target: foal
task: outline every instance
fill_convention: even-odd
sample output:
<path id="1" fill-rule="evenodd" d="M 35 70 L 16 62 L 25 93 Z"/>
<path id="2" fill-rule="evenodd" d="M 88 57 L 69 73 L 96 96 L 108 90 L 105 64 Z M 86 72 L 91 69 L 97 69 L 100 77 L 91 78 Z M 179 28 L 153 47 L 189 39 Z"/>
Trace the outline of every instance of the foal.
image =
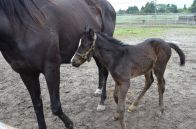
<path id="1" fill-rule="evenodd" d="M 160 39 L 148 39 L 141 43 L 137 45 L 126 45 L 117 40 L 102 33 L 95 33 L 92 29 L 88 29 L 85 33 L 81 39 L 81 43 L 72 60 L 72 66 L 78 67 L 82 64 L 87 60 L 89 60 L 93 56 L 97 58 L 108 70 L 113 78 L 115 82 L 115 88 L 113 96 L 115 101 L 117 105 L 117 111 L 114 116 L 114 120 L 120 120 L 120 122 L 122 129 L 126 129 L 124 121 L 125 104 L 125 100 L 128 89 L 130 85 L 130 79 L 141 75 L 145 75 L 145 86 L 143 90 L 136 100 L 132 104 L 129 108 L 129 111 L 131 111 L 138 105 L 139 101 L 150 87 L 154 80 L 153 77 L 153 71 L 156 76 L 158 81 L 159 103 L 160 109 L 163 114 L 164 109 L 163 104 L 163 94 L 165 89 L 165 85 L 164 74 L 167 63 L 170 58 L 171 54 L 171 48 L 173 48 L 178 54 L 180 58 L 180 65 L 185 65 L 185 56 L 181 49 L 175 44 L 166 42 Z"/>

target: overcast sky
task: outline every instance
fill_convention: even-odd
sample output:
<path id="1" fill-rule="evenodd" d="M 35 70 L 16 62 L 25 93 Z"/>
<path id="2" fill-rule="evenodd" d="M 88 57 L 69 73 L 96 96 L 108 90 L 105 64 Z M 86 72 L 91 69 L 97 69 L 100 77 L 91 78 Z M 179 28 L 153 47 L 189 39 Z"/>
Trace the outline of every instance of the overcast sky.
<path id="1" fill-rule="evenodd" d="M 153 1 L 151 0 L 108 0 L 113 6 L 117 12 L 120 9 L 127 9 L 128 6 L 133 6 L 135 5 L 140 8 L 146 4 L 148 2 Z M 193 0 L 157 0 L 157 4 L 175 4 L 179 7 L 177 8 L 183 8 L 185 3 L 188 8 L 193 2 Z"/>

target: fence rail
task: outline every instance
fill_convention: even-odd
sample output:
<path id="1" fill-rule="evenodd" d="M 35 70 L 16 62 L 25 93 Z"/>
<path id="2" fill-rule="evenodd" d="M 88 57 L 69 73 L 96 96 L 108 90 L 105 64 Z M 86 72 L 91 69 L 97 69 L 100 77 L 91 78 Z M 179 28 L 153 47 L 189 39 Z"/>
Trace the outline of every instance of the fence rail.
<path id="1" fill-rule="evenodd" d="M 137 25 L 150 26 L 154 26 L 177 25 L 189 25 L 196 26 L 196 14 L 155 14 L 146 14 L 130 15 L 127 14 L 123 15 L 117 15 L 117 24 L 128 24 Z"/>

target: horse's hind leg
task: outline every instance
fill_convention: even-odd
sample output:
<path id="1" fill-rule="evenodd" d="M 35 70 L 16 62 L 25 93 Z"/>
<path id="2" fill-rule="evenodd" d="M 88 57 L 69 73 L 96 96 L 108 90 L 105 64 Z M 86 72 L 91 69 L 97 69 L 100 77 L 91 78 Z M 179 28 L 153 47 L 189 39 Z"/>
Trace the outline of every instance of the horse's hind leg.
<path id="1" fill-rule="evenodd" d="M 135 101 L 134 101 L 130 107 L 129 106 L 128 112 L 132 112 L 134 109 L 135 111 L 135 109 L 137 106 L 139 102 L 146 92 L 150 87 L 152 84 L 154 80 L 153 76 L 152 71 L 147 72 L 145 75 L 145 80 L 146 78 L 145 83 L 145 85 L 142 91 Z"/>
<path id="2" fill-rule="evenodd" d="M 49 92 L 51 104 L 51 107 L 53 114 L 58 116 L 64 123 L 67 129 L 73 129 L 73 122 L 68 118 L 69 117 L 65 115 L 62 110 L 61 105 L 59 94 L 60 77 L 60 65 L 58 65 L 54 63 L 49 63 L 47 64 L 46 64 L 44 73 L 46 80 Z"/>
<path id="3" fill-rule="evenodd" d="M 34 74 L 26 75 L 28 74 L 20 74 L 21 77 L 29 92 L 32 100 L 33 105 L 36 115 L 38 123 L 39 129 L 45 129 L 47 128 L 46 125 L 43 112 L 43 106 L 41 96 L 40 98 L 41 93 L 40 88 L 39 77 L 39 73 Z"/>
<path id="4" fill-rule="evenodd" d="M 159 99 L 159 104 L 161 113 L 165 112 L 164 111 L 163 99 L 163 95 L 165 90 L 165 83 L 164 76 L 165 66 L 161 68 L 156 68 L 155 67 L 154 72 L 157 78 L 158 84 Z"/>

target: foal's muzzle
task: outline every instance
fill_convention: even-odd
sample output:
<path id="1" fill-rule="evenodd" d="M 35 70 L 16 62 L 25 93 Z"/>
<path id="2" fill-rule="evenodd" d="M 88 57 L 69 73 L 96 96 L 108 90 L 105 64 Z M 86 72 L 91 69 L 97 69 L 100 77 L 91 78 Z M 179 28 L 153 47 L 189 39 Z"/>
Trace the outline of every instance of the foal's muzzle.
<path id="1" fill-rule="evenodd" d="M 72 66 L 77 67 L 81 66 L 80 65 L 80 64 L 73 62 L 72 61 Z"/>
<path id="2" fill-rule="evenodd" d="M 77 67 L 78 67 L 86 61 L 77 55 L 74 55 L 74 56 L 71 61 L 72 65 L 72 66 Z"/>

